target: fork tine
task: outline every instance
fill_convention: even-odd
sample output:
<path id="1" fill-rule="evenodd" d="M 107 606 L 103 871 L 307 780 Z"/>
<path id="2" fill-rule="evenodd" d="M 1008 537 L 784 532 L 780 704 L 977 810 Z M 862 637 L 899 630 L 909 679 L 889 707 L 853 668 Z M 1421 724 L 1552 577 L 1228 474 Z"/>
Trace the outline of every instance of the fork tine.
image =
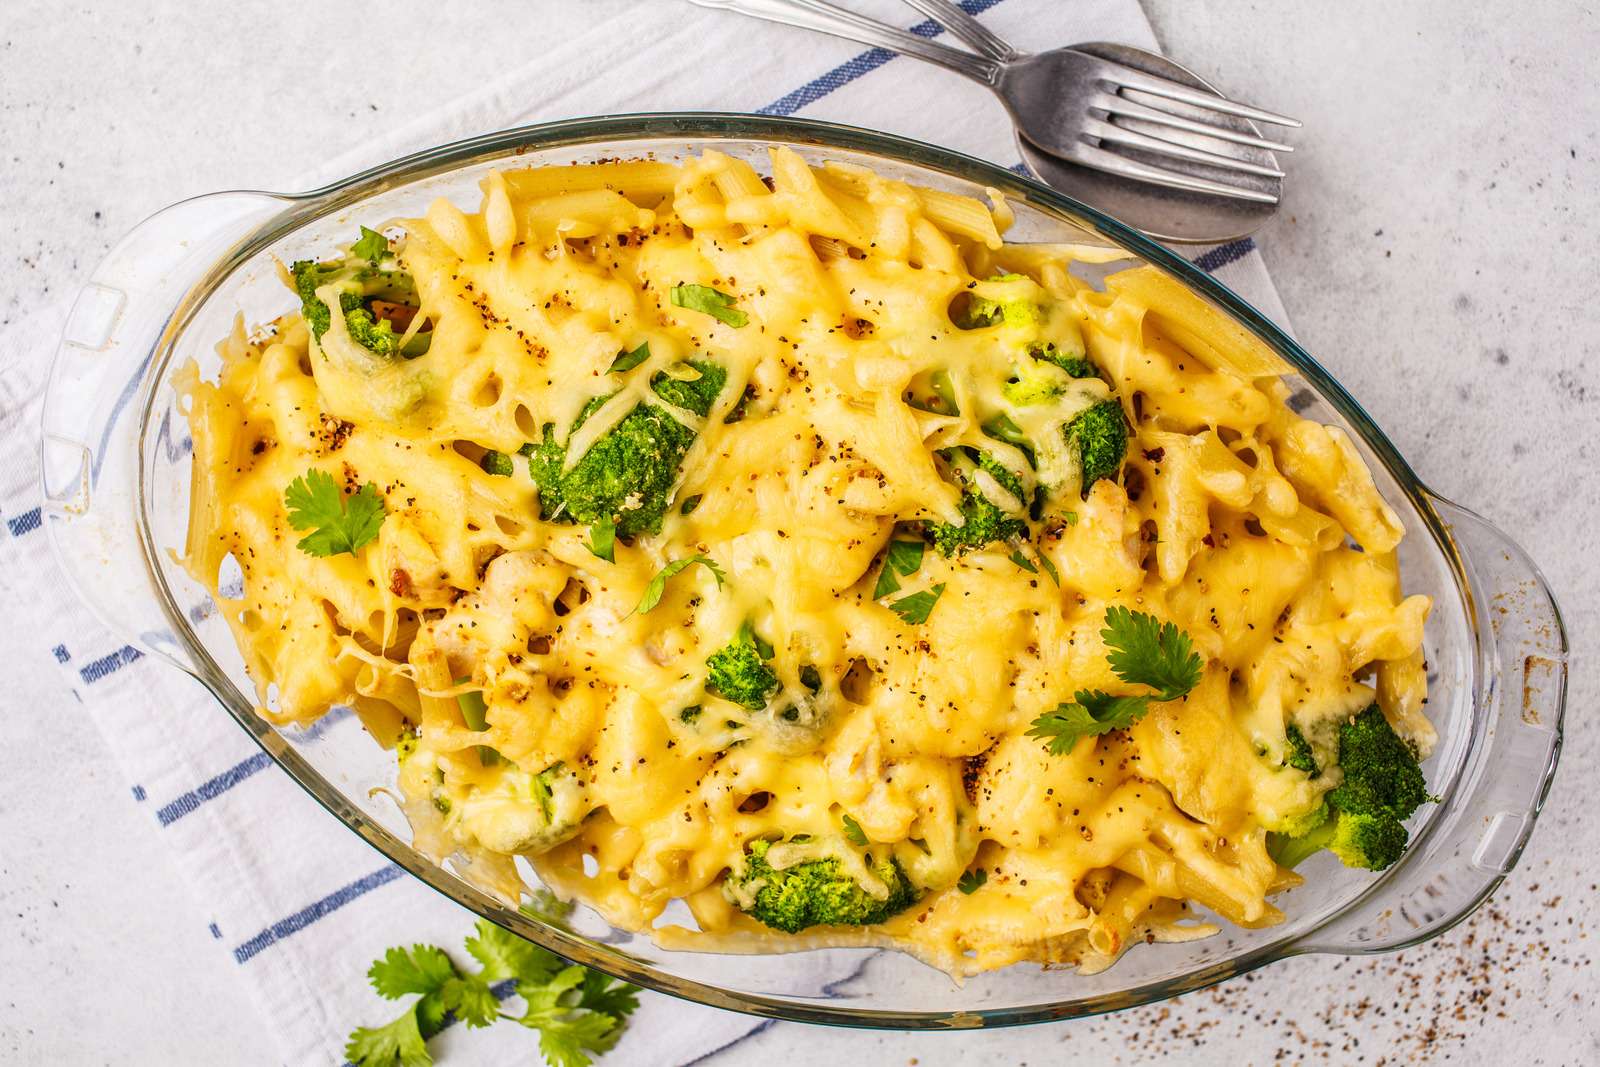
<path id="1" fill-rule="evenodd" d="M 1139 162 L 1077 139 L 1071 144 L 1069 152 L 1059 155 L 1068 161 L 1100 171 L 1167 187 L 1262 203 L 1277 204 L 1280 198 L 1271 193 L 1198 177 Z"/>
<path id="2" fill-rule="evenodd" d="M 1297 128 L 1303 125 L 1298 120 L 1251 106 L 1234 102 L 1220 96 L 1190 88 L 1168 79 L 1153 76 L 1124 65 L 1102 60 L 1098 64 L 1100 77 L 1122 88 L 1140 91 L 1189 104 L 1203 109 L 1221 112 L 1275 125 Z"/>
<path id="3" fill-rule="evenodd" d="M 1244 133 L 1227 127 L 1196 121 L 1110 93 L 1101 93 L 1089 104 L 1091 108 L 1105 111 L 1112 115 L 1138 119 L 1154 124 L 1166 126 L 1237 144 L 1272 151 L 1293 152 L 1293 146 Z"/>
<path id="4" fill-rule="evenodd" d="M 1085 123 L 1084 132 L 1099 139 L 1102 143 L 1119 144 L 1171 158 L 1181 159 L 1220 169 L 1272 178 L 1281 178 L 1285 176 L 1281 170 L 1238 159 L 1227 155 L 1207 151 L 1133 130 L 1090 117 Z"/>

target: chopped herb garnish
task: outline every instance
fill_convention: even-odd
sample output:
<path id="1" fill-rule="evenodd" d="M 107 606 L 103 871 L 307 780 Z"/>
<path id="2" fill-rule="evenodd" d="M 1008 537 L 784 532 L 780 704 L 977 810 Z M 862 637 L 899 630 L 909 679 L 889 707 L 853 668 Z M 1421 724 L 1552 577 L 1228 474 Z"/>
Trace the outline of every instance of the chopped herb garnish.
<path id="1" fill-rule="evenodd" d="M 988 876 L 987 870 L 983 868 L 976 868 L 967 871 L 962 874 L 957 884 L 958 889 L 965 895 L 969 895 L 975 892 L 987 882 Z"/>
<path id="2" fill-rule="evenodd" d="M 1156 690 L 1152 695 L 1114 696 L 1098 690 L 1079 690 L 1070 701 L 1035 719 L 1027 736 L 1049 738 L 1048 749 L 1054 755 L 1069 753 L 1079 739 L 1129 727 L 1143 717 L 1153 700 L 1171 701 L 1183 697 L 1197 685 L 1203 672 L 1203 660 L 1192 648 L 1191 639 L 1173 624 L 1120 606 L 1107 609 L 1102 636 L 1108 646 L 1107 662 L 1124 682 L 1146 685 Z"/>
<path id="3" fill-rule="evenodd" d="M 616 525 L 614 521 L 602 520 L 591 526 L 588 546 L 593 555 L 608 562 L 615 562 L 614 551 L 615 547 Z"/>
<path id="4" fill-rule="evenodd" d="M 725 583 L 726 575 L 711 558 L 701 555 L 696 555 L 667 563 L 651 580 L 634 611 L 641 613 L 647 613 L 655 608 L 662 599 L 668 581 L 691 565 L 700 564 L 704 566 L 713 574 L 719 588 Z"/>
<path id="5" fill-rule="evenodd" d="M 901 589 L 897 576 L 908 576 L 920 569 L 925 547 L 924 541 L 892 540 L 889 544 L 873 594 L 875 600 Z"/>
<path id="6" fill-rule="evenodd" d="M 732 327 L 739 328 L 748 324 L 748 314 L 734 307 L 735 297 L 710 287 L 692 284 L 681 284 L 671 289 L 670 298 L 672 305 L 705 313 Z"/>
<path id="7" fill-rule="evenodd" d="M 368 482 L 347 499 L 330 473 L 312 467 L 305 475 L 291 482 L 284 494 L 289 523 L 293 529 L 313 531 L 297 542 L 297 547 L 311 556 L 324 557 L 342 553 L 353 554 L 377 537 L 386 514 L 384 501 L 375 484 Z"/>
<path id="8" fill-rule="evenodd" d="M 608 373 L 623 373 L 638 366 L 650 357 L 650 352 L 648 342 L 643 342 L 633 350 L 620 353 L 615 359 L 608 369 Z"/>
<path id="9" fill-rule="evenodd" d="M 354 256 L 376 265 L 389 253 L 388 239 L 381 233 L 363 226 L 360 229 L 360 238 L 352 247 L 351 251 Z"/>
<path id="10" fill-rule="evenodd" d="M 929 589 L 915 593 L 891 603 L 889 607 L 906 622 L 914 625 L 924 623 L 945 589 L 945 583 L 941 583 Z"/>

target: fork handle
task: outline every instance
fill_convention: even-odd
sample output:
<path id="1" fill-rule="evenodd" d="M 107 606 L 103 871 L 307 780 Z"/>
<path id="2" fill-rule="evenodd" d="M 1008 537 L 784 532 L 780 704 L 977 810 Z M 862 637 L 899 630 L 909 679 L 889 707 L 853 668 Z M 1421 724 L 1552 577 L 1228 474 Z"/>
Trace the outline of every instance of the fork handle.
<path id="1" fill-rule="evenodd" d="M 953 0 L 904 0 L 907 4 L 941 26 L 980 54 L 1000 63 L 1010 62 L 1022 54 Z"/>
<path id="2" fill-rule="evenodd" d="M 994 60 L 935 43 L 927 39 L 854 13 L 822 0 L 691 0 L 700 6 L 727 10 L 764 20 L 817 31 L 922 59 L 961 74 L 992 88 L 1003 65 Z"/>

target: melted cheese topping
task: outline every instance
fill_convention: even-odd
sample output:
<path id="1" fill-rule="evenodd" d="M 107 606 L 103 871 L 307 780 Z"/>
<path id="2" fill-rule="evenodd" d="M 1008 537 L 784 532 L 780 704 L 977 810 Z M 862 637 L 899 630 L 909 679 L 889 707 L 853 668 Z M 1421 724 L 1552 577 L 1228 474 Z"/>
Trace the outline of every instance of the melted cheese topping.
<path id="1" fill-rule="evenodd" d="M 355 345 L 338 314 L 320 342 L 291 314 L 264 337 L 227 339 L 218 380 L 190 383 L 196 461 L 188 564 L 221 603 L 273 722 L 308 722 L 340 702 L 354 705 L 380 742 L 402 741 L 401 782 L 421 849 L 470 857 L 472 877 L 513 896 L 521 889 L 510 856 L 529 855 L 544 881 L 631 930 L 648 930 L 670 901 L 687 900 L 698 928 L 655 929 L 665 944 L 765 952 L 827 944 L 894 944 L 956 974 L 1028 960 L 1102 968 L 1137 939 L 1180 939 L 1209 932 L 1192 903 L 1249 926 L 1277 920 L 1269 895 L 1296 879 L 1267 858 L 1264 836 L 1330 786 L 1283 766 L 1286 723 L 1334 723 L 1380 697 L 1400 730 L 1427 749 L 1420 647 L 1428 600 L 1402 596 L 1394 549 L 1403 531 L 1347 437 L 1291 412 L 1275 355 L 1151 267 L 1121 272 L 1099 290 L 1068 273 L 1073 259 L 1105 260 L 1105 250 L 1002 244 L 1007 210 L 835 164 L 816 170 L 780 147 L 766 183 L 746 164 L 711 151 L 680 166 L 645 162 L 493 173 L 475 215 L 441 200 L 405 227 L 395 257 L 415 281 L 432 346 L 417 360 L 381 360 Z M 550 427 L 572 463 L 644 399 L 694 431 L 661 532 L 617 544 L 614 563 L 595 556 L 585 527 L 545 519 L 524 459 L 500 477 L 479 465 L 486 449 L 512 456 Z M 1083 688 L 1139 693 L 1109 670 L 1101 620 L 1113 604 L 1176 621 L 1207 661 L 1192 694 L 1057 757 L 1025 734 L 1032 720 Z M 893 854 L 920 895 L 915 905 L 877 927 L 779 934 L 746 917 L 720 883 L 754 838 L 774 839 L 773 867 L 831 855 L 881 900 L 865 854 Z M 898 595 L 872 596 L 886 543 L 928 521 L 960 521 L 961 489 L 942 453 L 977 448 L 1052 502 L 1026 548 L 1054 566 L 1021 568 L 1003 542 L 947 560 L 930 547 Z M 312 466 L 382 491 L 388 513 L 376 540 L 356 553 L 317 557 L 297 549 L 283 490 Z M 1124 471 L 1086 491 L 1060 425 L 1075 412 L 1114 395 L 1133 426 Z M 769 645 L 778 692 L 757 712 L 707 692 L 707 659 L 746 626 Z M 1049 404 L 1015 404 L 1003 390 L 1033 345 L 1093 359 L 1101 377 L 1063 380 Z M 704 418 L 653 396 L 654 375 L 694 378 L 690 358 L 722 366 L 728 380 Z M 952 304 L 978 297 L 1026 300 L 1037 313 L 970 330 L 952 322 Z M 668 299 L 677 285 L 713 287 L 749 318 L 740 328 Z M 694 554 L 716 562 L 676 573 L 653 611 L 635 610 L 662 566 Z M 889 602 L 942 585 L 926 622 L 904 621 Z M 982 428 L 1003 413 L 1036 445 L 1033 459 Z M 987 498 L 1023 510 L 991 472 L 967 474 Z M 244 577 L 239 596 L 217 590 L 229 556 Z M 919 402 L 937 374 L 957 409 Z M 612 362 L 646 342 L 648 360 L 620 374 Z M 481 693 L 483 721 L 470 723 L 459 694 Z M 987 884 L 964 894 L 957 879 L 979 867 Z M 871 844 L 852 844 L 842 829 L 848 814 Z"/>

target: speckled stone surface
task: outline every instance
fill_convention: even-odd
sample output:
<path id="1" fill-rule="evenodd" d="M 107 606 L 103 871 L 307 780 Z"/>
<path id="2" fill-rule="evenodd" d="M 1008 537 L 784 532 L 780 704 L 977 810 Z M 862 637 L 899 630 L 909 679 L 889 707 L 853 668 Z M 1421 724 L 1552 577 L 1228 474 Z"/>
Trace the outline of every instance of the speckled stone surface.
<path id="1" fill-rule="evenodd" d="M 1600 817 L 1586 794 L 1600 754 L 1590 712 L 1600 694 L 1591 665 L 1600 640 L 1594 529 L 1600 518 L 1600 314 L 1595 311 L 1600 264 L 1600 21 L 1591 4 L 1350 0 L 1336 7 L 1228 0 L 1144 0 L 1167 51 L 1241 96 L 1303 117 L 1286 208 L 1258 237 L 1297 334 L 1373 414 L 1429 484 L 1511 530 L 1542 565 L 1562 599 L 1574 650 L 1568 737 L 1562 771 L 1523 864 L 1479 915 L 1433 944 L 1371 960 L 1311 958 L 1281 963 L 1213 990 L 1108 1018 L 1001 1032 L 907 1036 L 774 1025 L 714 1059 L 715 1063 L 1121 1063 L 1412 1062 L 1599 1063 L 1592 906 L 1600 876 Z M 537 18 L 507 33 L 505 0 L 455 0 L 443 33 L 429 5 L 400 0 L 368 32 L 406 62 L 390 67 L 325 60 L 364 16 L 304 0 L 203 5 L 157 0 L 75 5 L 11 0 L 0 3 L 0 325 L 74 286 L 109 243 L 146 214 L 181 197 L 230 186 L 282 186 L 327 144 L 330 155 L 417 109 L 470 89 L 483 65 L 538 56 Z M 269 1063 L 272 1044 L 143 814 L 124 801 L 126 787 L 99 734 L 51 689 L 9 686 L 0 700 L 0 1060 L 47 1063 Z M 470 1040 L 450 1041 L 446 1063 L 475 1063 Z"/>

